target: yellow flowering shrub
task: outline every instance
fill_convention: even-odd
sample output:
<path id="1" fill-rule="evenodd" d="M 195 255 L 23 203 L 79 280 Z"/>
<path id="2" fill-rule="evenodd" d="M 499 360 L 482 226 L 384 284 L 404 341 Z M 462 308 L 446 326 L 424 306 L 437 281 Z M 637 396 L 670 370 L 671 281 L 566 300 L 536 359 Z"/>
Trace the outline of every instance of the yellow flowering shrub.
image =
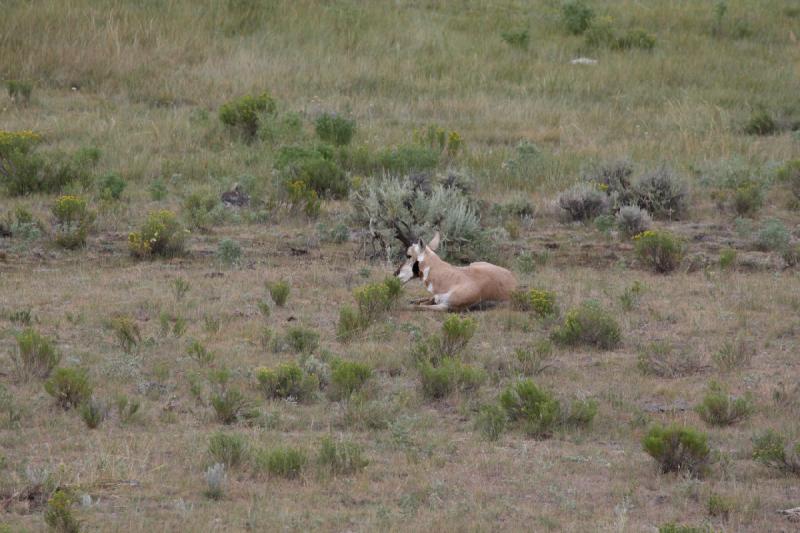
<path id="1" fill-rule="evenodd" d="M 55 221 L 55 242 L 64 248 L 73 249 L 84 246 L 88 234 L 95 219 L 95 213 L 88 209 L 85 199 L 72 195 L 61 195 L 51 208 Z"/>
<path id="2" fill-rule="evenodd" d="M 516 291 L 512 294 L 511 303 L 512 307 L 517 310 L 533 312 L 540 317 L 544 317 L 556 314 L 557 310 L 556 301 L 554 292 L 541 289 L 533 289 Z"/>
<path id="3" fill-rule="evenodd" d="M 134 257 L 143 258 L 155 255 L 167 257 L 181 254 L 184 250 L 186 236 L 188 232 L 181 224 L 174 213 L 168 210 L 159 210 L 150 213 L 140 231 L 129 234 L 129 250 Z"/>

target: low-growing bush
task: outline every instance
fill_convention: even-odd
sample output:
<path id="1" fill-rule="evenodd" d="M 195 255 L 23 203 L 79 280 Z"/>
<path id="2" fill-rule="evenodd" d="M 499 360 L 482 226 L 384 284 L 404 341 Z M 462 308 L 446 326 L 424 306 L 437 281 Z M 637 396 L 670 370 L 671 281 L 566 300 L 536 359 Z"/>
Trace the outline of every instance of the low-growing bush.
<path id="1" fill-rule="evenodd" d="M 530 39 L 530 32 L 526 29 L 521 30 L 504 31 L 500 33 L 502 40 L 512 47 L 522 49 L 527 49 Z"/>
<path id="2" fill-rule="evenodd" d="M 555 293 L 544 289 L 519 290 L 512 293 L 511 298 L 511 307 L 520 311 L 532 312 L 539 317 L 546 317 L 554 315 L 558 313 L 558 309 L 556 303 Z"/>
<path id="3" fill-rule="evenodd" d="M 118 395 L 115 399 L 115 404 L 118 416 L 121 423 L 126 424 L 135 420 L 139 414 L 141 403 L 136 399 L 130 399 L 124 395 Z"/>
<path id="4" fill-rule="evenodd" d="M 785 437 L 772 430 L 767 430 L 754 438 L 753 459 L 769 467 L 791 474 L 800 475 L 800 442 L 796 443 L 793 447 L 787 445 L 787 441 Z"/>
<path id="5" fill-rule="evenodd" d="M 17 350 L 10 353 L 16 379 L 23 381 L 32 378 L 44 379 L 48 377 L 60 361 L 61 357 L 50 339 L 41 335 L 31 328 L 27 328 L 16 336 Z"/>
<path id="6" fill-rule="evenodd" d="M 623 236 L 632 237 L 649 229 L 652 221 L 650 216 L 646 210 L 634 205 L 625 205 L 620 208 L 615 217 L 615 221 L 617 229 Z"/>
<path id="7" fill-rule="evenodd" d="M 304 451 L 299 449 L 286 447 L 281 447 L 269 450 L 261 450 L 257 453 L 255 458 L 256 466 L 259 470 L 267 472 L 269 475 L 289 479 L 294 479 L 300 476 L 308 461 L 307 456 Z"/>
<path id="8" fill-rule="evenodd" d="M 53 532 L 60 533 L 80 533 L 80 523 L 73 515 L 71 511 L 72 499 L 64 490 L 58 489 L 50 498 L 44 511 L 44 521 Z"/>
<path id="9" fill-rule="evenodd" d="M 321 212 L 321 201 L 318 193 L 302 180 L 287 180 L 285 184 L 285 188 L 288 206 L 291 212 L 296 213 L 301 211 L 307 218 L 312 219 L 318 218 Z"/>
<path id="10" fill-rule="evenodd" d="M 787 186 L 793 195 L 794 199 L 793 203 L 795 206 L 800 205 L 800 159 L 794 159 L 786 162 L 777 172 L 777 180 Z"/>
<path id="11" fill-rule="evenodd" d="M 434 399 L 444 398 L 457 391 L 472 391 L 478 389 L 486 377 L 485 373 L 481 370 L 448 357 L 441 360 L 440 365 L 435 367 L 429 364 L 420 365 L 420 376 L 423 395 L 427 398 Z"/>
<path id="12" fill-rule="evenodd" d="M 9 96 L 13 101 L 26 104 L 30 102 L 31 96 L 33 89 L 33 83 L 26 80 L 7 80 L 6 85 L 7 91 Z"/>
<path id="13" fill-rule="evenodd" d="M 703 421 L 711 425 L 720 426 L 725 426 L 733 424 L 750 416 L 754 409 L 753 402 L 750 394 L 743 397 L 736 398 L 729 396 L 727 391 L 723 386 L 713 380 L 709 385 L 707 393 L 702 400 L 695 408 L 695 410 Z"/>
<path id="14" fill-rule="evenodd" d="M 229 469 L 235 468 L 245 463 L 249 454 L 248 443 L 244 436 L 237 434 L 218 432 L 210 436 L 208 448 L 209 454 L 216 463 L 223 464 Z"/>
<path id="15" fill-rule="evenodd" d="M 333 149 L 329 146 L 320 145 L 312 148 L 293 146 L 281 148 L 276 157 L 275 168 L 281 172 L 287 184 L 299 182 L 308 190 L 312 191 L 320 197 L 341 198 L 347 196 L 350 187 L 350 183 L 344 171 L 335 158 Z"/>
<path id="16" fill-rule="evenodd" d="M 348 342 L 354 338 L 364 327 L 364 322 L 361 316 L 357 310 L 349 306 L 341 306 L 339 314 L 339 319 L 337 325 L 337 339 L 343 342 Z"/>
<path id="17" fill-rule="evenodd" d="M 756 237 L 756 244 L 759 249 L 765 251 L 772 251 L 779 252 L 785 250 L 789 245 L 791 237 L 789 232 L 781 221 L 777 219 L 769 219 L 763 225 Z"/>
<path id="18" fill-rule="evenodd" d="M 680 265 L 685 253 L 685 246 L 682 240 L 668 232 L 664 231 L 647 230 L 634 237 L 634 246 L 637 257 L 646 265 L 656 272 L 665 274 L 673 271 Z"/>
<path id="19" fill-rule="evenodd" d="M 221 424 L 229 425 L 234 423 L 241 419 L 250 418 L 253 414 L 250 401 L 239 391 L 233 388 L 225 388 L 224 390 L 212 394 L 210 403 L 214 410 L 217 419 Z"/>
<path id="20" fill-rule="evenodd" d="M 273 369 L 263 368 L 256 369 L 255 373 L 259 389 L 266 398 L 271 399 L 279 398 L 280 399 L 293 398 L 298 401 L 311 401 L 319 388 L 319 377 L 307 373 L 297 365 L 293 363 L 283 363 Z"/>
<path id="21" fill-rule="evenodd" d="M 96 182 L 98 191 L 101 199 L 108 200 L 119 200 L 127 185 L 127 182 L 119 175 L 115 173 L 109 173 L 97 178 Z"/>
<path id="22" fill-rule="evenodd" d="M 52 375 L 44 384 L 45 391 L 56 400 L 56 403 L 65 410 L 77 407 L 90 399 L 92 394 L 93 388 L 89 381 L 88 373 L 85 369 L 71 368 L 59 368 L 54 371 Z"/>
<path id="23" fill-rule="evenodd" d="M 220 241 L 216 254 L 216 256 L 221 263 L 227 266 L 232 266 L 240 263 L 243 255 L 241 247 L 238 242 L 232 239 L 227 238 Z"/>
<path id="24" fill-rule="evenodd" d="M 774 133 L 778 130 L 778 125 L 770 113 L 766 109 L 758 108 L 752 112 L 750 117 L 745 124 L 743 130 L 748 135 L 770 135 Z"/>
<path id="25" fill-rule="evenodd" d="M 735 268 L 737 261 L 737 251 L 731 248 L 727 248 L 720 251 L 719 260 L 719 265 L 721 269 L 726 270 L 730 269 Z"/>
<path id="26" fill-rule="evenodd" d="M 207 497 L 214 500 L 218 500 L 222 498 L 227 482 L 227 477 L 224 464 L 220 463 L 216 463 L 208 468 L 205 473 L 206 489 L 204 493 Z"/>
<path id="27" fill-rule="evenodd" d="M 267 282 L 266 286 L 274 303 L 279 307 L 285 306 L 290 293 L 290 286 L 288 282 L 282 280 L 278 281 L 272 282 Z"/>
<path id="28" fill-rule="evenodd" d="M 477 323 L 474 319 L 467 317 L 462 318 L 454 314 L 447 317 L 442 325 L 441 334 L 440 353 L 446 357 L 453 357 L 461 353 L 465 348 L 474 335 L 477 327 Z"/>
<path id="29" fill-rule="evenodd" d="M 709 516 L 718 517 L 727 520 L 731 512 L 735 510 L 735 505 L 733 501 L 717 493 L 712 493 L 708 499 L 707 508 Z"/>
<path id="30" fill-rule="evenodd" d="M 187 355 L 202 365 L 210 365 L 215 359 L 215 354 L 206 348 L 200 341 L 192 340 L 187 349 Z"/>
<path id="31" fill-rule="evenodd" d="M 548 392 L 541 389 L 528 379 L 523 379 L 505 389 L 499 399 L 501 406 L 504 410 L 509 421 L 522 428 L 529 436 L 537 438 L 545 438 L 550 436 L 559 422 L 561 415 L 561 403 Z"/>
<path id="32" fill-rule="evenodd" d="M 621 343 L 621 334 L 619 325 L 613 317 L 595 301 L 587 301 L 580 306 L 569 311 L 566 316 L 563 325 L 553 333 L 553 339 L 563 344 L 570 345 L 584 344 L 596 347 L 600 349 L 614 349 Z"/>
<path id="33" fill-rule="evenodd" d="M 207 230 L 214 224 L 220 222 L 219 218 L 215 218 L 215 209 L 222 204 L 217 194 L 210 190 L 195 190 L 186 196 L 183 202 L 183 215 L 188 227 L 194 229 Z"/>
<path id="34" fill-rule="evenodd" d="M 354 297 L 357 303 L 359 316 L 362 322 L 366 325 L 373 323 L 381 318 L 396 305 L 402 290 L 402 285 L 399 279 L 392 277 L 386 279 L 382 282 L 368 284 L 354 290 Z"/>
<path id="35" fill-rule="evenodd" d="M 368 365 L 353 361 L 335 361 L 332 366 L 330 389 L 329 393 L 333 399 L 338 400 L 350 397 L 355 392 L 361 389 L 366 381 L 372 376 L 372 370 Z"/>
<path id="36" fill-rule="evenodd" d="M 559 205 L 569 216 L 572 221 L 588 221 L 593 220 L 600 215 L 605 213 L 609 208 L 609 199 L 606 193 L 600 189 L 597 185 L 583 182 L 578 182 L 569 189 L 561 193 L 558 198 Z"/>
<path id="37" fill-rule="evenodd" d="M 677 349 L 672 344 L 665 342 L 654 342 L 640 348 L 638 358 L 638 368 L 644 374 L 667 378 L 687 376 L 698 372 L 703 369 L 703 364 L 698 354 L 690 349 L 686 348 Z"/>
<path id="38" fill-rule="evenodd" d="M 663 473 L 674 472 L 686 472 L 697 477 L 701 477 L 707 472 L 710 461 L 710 449 L 707 443 L 707 435 L 694 429 L 676 426 L 666 427 L 654 426 L 643 439 L 643 449 L 659 463 L 660 468 Z"/>
<path id="39" fill-rule="evenodd" d="M 753 216 L 760 210 L 763 205 L 764 199 L 763 189 L 760 183 L 752 179 L 748 179 L 739 183 L 731 193 L 731 206 L 736 213 L 741 216 Z"/>
<path id="40" fill-rule="evenodd" d="M 182 254 L 184 250 L 186 236 L 188 232 L 184 229 L 173 212 L 166 210 L 158 210 L 150 213 L 139 232 L 129 233 L 129 250 L 134 257 L 141 258 L 148 258 L 154 256 L 170 257 Z"/>
<path id="41" fill-rule="evenodd" d="M 80 405 L 79 410 L 80 415 L 87 428 L 94 429 L 98 427 L 105 419 L 108 413 L 108 406 L 103 402 L 93 397 Z"/>
<path id="42" fill-rule="evenodd" d="M 248 140 L 254 139 L 262 122 L 266 116 L 274 114 L 277 104 L 267 92 L 257 95 L 248 95 L 230 101 L 221 106 L 219 113 L 220 121 L 227 126 L 239 132 Z"/>
<path id="43" fill-rule="evenodd" d="M 70 195 L 65 195 L 58 198 L 52 208 L 55 224 L 55 243 L 64 248 L 71 249 L 83 247 L 89 232 L 95 219 L 95 213 L 89 210 L 84 199 Z"/>
<path id="44" fill-rule="evenodd" d="M 283 340 L 287 348 L 296 353 L 302 353 L 306 354 L 314 352 L 318 348 L 320 336 L 315 330 L 302 326 L 295 326 L 287 329 L 285 334 Z"/>
<path id="45" fill-rule="evenodd" d="M 326 113 L 317 118 L 315 125 L 315 130 L 318 137 L 324 142 L 332 144 L 337 146 L 341 146 L 349 144 L 355 132 L 356 124 L 354 120 L 350 120 L 340 116 Z"/>
<path id="46" fill-rule="evenodd" d="M 489 404 L 481 407 L 478 413 L 475 423 L 476 428 L 484 438 L 490 441 L 495 441 L 499 439 L 506 427 L 508 418 L 505 411 L 501 406 L 494 404 Z"/>
<path id="47" fill-rule="evenodd" d="M 597 414 L 598 406 L 595 400 L 591 400 L 574 399 L 570 404 L 568 409 L 562 409 L 561 417 L 562 417 L 561 423 L 566 427 L 583 428 L 589 427 Z"/>
<path id="48" fill-rule="evenodd" d="M 112 317 L 109 324 L 122 349 L 127 353 L 133 352 L 137 347 L 141 341 L 141 333 L 137 322 L 133 317 L 126 315 L 118 315 Z"/>
<path id="49" fill-rule="evenodd" d="M 641 175 L 634 185 L 634 197 L 636 205 L 647 210 L 650 215 L 656 218 L 673 220 L 684 217 L 688 209 L 688 191 L 685 183 L 664 166 Z"/>
<path id="50" fill-rule="evenodd" d="M 584 0 L 568 0 L 563 3 L 561 7 L 561 15 L 564 26 L 568 32 L 574 35 L 579 35 L 583 33 L 591 27 L 595 14 L 592 8 L 588 6 Z"/>
<path id="51" fill-rule="evenodd" d="M 348 475 L 353 474 L 365 468 L 368 464 L 368 460 L 363 457 L 363 450 L 358 444 L 348 441 L 341 440 L 337 441 L 330 437 L 326 437 L 322 439 L 317 459 L 317 463 L 320 470 L 331 475 Z"/>

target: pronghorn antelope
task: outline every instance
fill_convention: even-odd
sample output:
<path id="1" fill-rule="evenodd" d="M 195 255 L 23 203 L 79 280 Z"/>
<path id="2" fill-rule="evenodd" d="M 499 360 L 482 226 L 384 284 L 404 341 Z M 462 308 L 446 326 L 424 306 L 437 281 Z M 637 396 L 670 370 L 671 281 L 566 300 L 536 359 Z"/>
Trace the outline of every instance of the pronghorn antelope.
<path id="1" fill-rule="evenodd" d="M 404 284 L 416 277 L 421 278 L 426 289 L 434 296 L 415 301 L 415 309 L 443 311 L 477 308 L 509 300 L 517 284 L 515 277 L 509 270 L 486 262 L 476 262 L 464 267 L 457 267 L 449 264 L 440 258 L 435 252 L 440 242 L 440 236 L 438 231 L 427 246 L 421 239 L 411 244 L 409 239 L 403 239 L 408 246 L 406 254 L 407 260 L 396 270 L 396 275 Z"/>

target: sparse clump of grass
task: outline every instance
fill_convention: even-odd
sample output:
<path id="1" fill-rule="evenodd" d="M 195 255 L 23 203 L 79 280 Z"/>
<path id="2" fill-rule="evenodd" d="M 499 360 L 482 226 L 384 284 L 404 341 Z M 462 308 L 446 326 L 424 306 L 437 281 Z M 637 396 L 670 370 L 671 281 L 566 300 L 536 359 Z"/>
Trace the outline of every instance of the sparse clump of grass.
<path id="1" fill-rule="evenodd" d="M 642 174 L 634 185 L 635 204 L 644 209 L 655 218 L 675 220 L 683 218 L 688 210 L 689 202 L 687 186 L 682 180 L 666 167 L 661 167 L 655 170 Z"/>
<path id="2" fill-rule="evenodd" d="M 523 379 L 505 389 L 499 399 L 501 406 L 504 410 L 509 421 L 522 428 L 527 435 L 537 438 L 546 438 L 550 436 L 558 424 L 561 414 L 560 402 L 549 393 L 536 386 L 531 380 Z"/>
<path id="3" fill-rule="evenodd" d="M 695 410 L 703 421 L 711 425 L 720 426 L 726 426 L 731 425 L 750 416 L 754 410 L 753 400 L 749 394 L 742 397 L 736 398 L 729 396 L 727 390 L 717 382 L 713 381 L 708 385 L 708 391 L 700 403 L 695 408 Z"/>
<path id="4" fill-rule="evenodd" d="M 136 419 L 140 412 L 141 404 L 136 398 L 129 399 L 126 395 L 121 394 L 116 397 L 114 402 L 120 422 L 124 424 L 130 423 Z"/>
<path id="5" fill-rule="evenodd" d="M 208 468 L 205 473 L 206 489 L 203 493 L 209 498 L 215 500 L 219 500 L 223 497 L 227 482 L 227 476 L 224 464 L 220 463 L 216 463 Z"/>
<path id="6" fill-rule="evenodd" d="M 368 379 L 372 376 L 372 370 L 368 365 L 353 361 L 335 361 L 332 366 L 330 389 L 329 393 L 332 398 L 336 400 L 342 399 L 350 397 L 353 393 L 360 390 Z"/>
<path id="7" fill-rule="evenodd" d="M 691 428 L 677 426 L 673 425 L 668 427 L 654 426 L 647 434 L 642 441 L 644 450 L 659 463 L 660 469 L 663 473 L 674 472 L 685 472 L 697 477 L 702 477 L 707 472 L 711 459 L 710 449 L 707 443 L 707 435 Z"/>
<path id="8" fill-rule="evenodd" d="M 656 341 L 640 348 L 638 358 L 638 368 L 643 374 L 667 378 L 687 376 L 699 372 L 704 367 L 698 354 L 692 350 L 683 348 L 677 349 L 669 342 Z"/>
<path id="9" fill-rule="evenodd" d="M 127 186 L 127 182 L 118 174 L 112 172 L 101 176 L 96 179 L 96 184 L 100 198 L 107 201 L 114 200 L 120 200 L 124 191 Z"/>
<path id="10" fill-rule="evenodd" d="M 87 428 L 94 429 L 98 427 L 106 419 L 108 412 L 108 406 L 103 402 L 93 397 L 92 397 L 79 407 L 79 413 Z"/>
<path id="11" fill-rule="evenodd" d="M 256 466 L 259 470 L 267 472 L 272 476 L 290 479 L 298 478 L 301 474 L 308 462 L 308 458 L 305 452 L 301 449 L 286 447 L 280 447 L 269 450 L 260 450 L 256 455 L 255 460 Z"/>
<path id="12" fill-rule="evenodd" d="M 225 465 L 226 468 L 233 469 L 245 463 L 248 457 L 249 449 L 247 441 L 243 435 L 230 433 L 218 432 L 210 436 L 208 450 L 209 454 L 216 463 Z"/>
<path id="13" fill-rule="evenodd" d="M 532 289 L 515 291 L 511 296 L 511 307 L 520 311 L 532 312 L 539 317 L 543 318 L 554 315 L 558 313 L 558 308 L 556 304 L 556 297 L 554 292 L 543 289 L 537 289 Z"/>
<path id="14" fill-rule="evenodd" d="M 87 236 L 95 219 L 95 213 L 88 209 L 86 201 L 79 197 L 71 195 L 63 195 L 58 198 L 52 208 L 53 215 L 55 222 L 55 243 L 66 249 L 76 249 L 85 245 Z"/>
<path id="15" fill-rule="evenodd" d="M 431 399 L 443 399 L 456 391 L 476 391 L 486 379 L 486 375 L 482 370 L 460 362 L 450 357 L 445 357 L 435 367 L 429 363 L 421 364 L 419 368 L 422 391 L 425 397 Z"/>
<path id="16" fill-rule="evenodd" d="M 141 333 L 138 324 L 133 317 L 125 315 L 119 315 L 112 318 L 110 322 L 110 326 L 122 349 L 127 353 L 133 352 L 137 347 L 141 341 Z"/>
<path id="17" fill-rule="evenodd" d="M 175 296 L 176 301 L 181 301 L 190 290 L 190 285 L 189 281 L 181 277 L 177 277 L 171 281 L 170 285 L 174 296 Z"/>
<path id="18" fill-rule="evenodd" d="M 265 92 L 259 95 L 248 95 L 229 101 L 220 108 L 219 115 L 220 121 L 231 129 L 239 132 L 247 140 L 253 140 L 258 132 L 259 128 L 265 117 L 274 114 L 276 107 L 276 103 L 268 93 Z"/>
<path id="19" fill-rule="evenodd" d="M 77 407 L 90 399 L 92 394 L 93 389 L 88 377 L 88 373 L 85 369 L 71 368 L 59 368 L 54 371 L 52 375 L 44 384 L 45 391 L 56 400 L 56 403 L 65 410 Z"/>
<path id="20" fill-rule="evenodd" d="M 568 0 L 563 3 L 561 7 L 561 12 L 562 22 L 565 28 L 570 34 L 577 35 L 582 34 L 591 27 L 593 21 L 595 16 L 594 10 L 583 0 Z"/>
<path id="21" fill-rule="evenodd" d="M 735 267 L 737 262 L 737 251 L 731 248 L 727 248 L 720 251 L 719 260 L 719 265 L 722 270 L 729 270 Z"/>
<path id="22" fill-rule="evenodd" d="M 800 159 L 788 160 L 778 171 L 776 178 L 779 183 L 783 183 L 788 187 L 794 198 L 790 204 L 791 207 L 797 208 L 800 204 Z"/>
<path id="23" fill-rule="evenodd" d="M 718 517 L 727 520 L 731 512 L 735 511 L 735 504 L 729 499 L 717 493 L 713 493 L 708 497 L 707 509 L 709 516 Z"/>
<path id="24" fill-rule="evenodd" d="M 793 446 L 787 446 L 787 439 L 782 435 L 772 430 L 767 430 L 753 438 L 753 459 L 771 468 L 784 472 L 796 475 L 800 475 L 800 441 Z"/>
<path id="25" fill-rule="evenodd" d="M 356 309 L 345 305 L 340 308 L 339 315 L 339 319 L 337 323 L 337 339 L 343 342 L 348 342 L 354 338 L 364 327 L 364 322 L 361 316 Z"/>
<path id="26" fill-rule="evenodd" d="M 720 350 L 712 355 L 712 359 L 720 371 L 727 372 L 742 368 L 749 366 L 752 359 L 756 352 L 756 347 L 753 342 L 742 335 L 737 335 L 733 340 L 724 342 Z"/>
<path id="27" fill-rule="evenodd" d="M 319 380 L 317 376 L 306 372 L 294 363 L 279 364 L 275 369 L 263 368 L 256 369 L 255 373 L 259 389 L 264 396 L 269 399 L 283 399 L 292 398 L 298 401 L 311 401 L 319 388 Z"/>
<path id="28" fill-rule="evenodd" d="M 605 192 L 603 191 L 594 184 L 580 182 L 560 194 L 558 198 L 559 205 L 568 215 L 571 221 L 590 221 L 603 214 L 609 209 L 609 199 Z"/>
<path id="29" fill-rule="evenodd" d="M 281 307 L 285 306 L 289 296 L 291 288 L 288 282 L 281 280 L 279 281 L 271 282 L 267 282 L 266 285 L 272 299 L 276 306 Z"/>
<path id="30" fill-rule="evenodd" d="M 33 83 L 26 80 L 6 80 L 6 86 L 9 97 L 15 102 L 24 104 L 28 104 L 30 101 L 33 89 Z"/>
<path id="31" fill-rule="evenodd" d="M 216 254 L 217 258 L 223 265 L 230 266 L 236 265 L 240 263 L 243 255 L 241 246 L 238 242 L 232 239 L 227 238 L 220 241 Z"/>
<path id="32" fill-rule="evenodd" d="M 585 302 L 580 306 L 569 311 L 566 316 L 563 325 L 553 332 L 552 336 L 555 341 L 567 345 L 574 345 L 583 344 L 606 350 L 615 348 L 621 343 L 621 333 L 619 325 L 609 312 L 602 308 L 598 302 L 590 300 Z"/>
<path id="33" fill-rule="evenodd" d="M 363 455 L 363 450 L 359 445 L 350 441 L 342 440 L 335 440 L 331 437 L 324 437 L 321 442 L 317 458 L 317 464 L 321 471 L 330 475 L 351 475 L 365 468 L 369 462 Z"/>
<path id="34" fill-rule="evenodd" d="M 779 252 L 785 250 L 789 245 L 791 237 L 789 232 L 781 221 L 777 219 L 769 219 L 763 225 L 756 237 L 756 244 L 759 249 L 765 251 L 770 251 Z"/>
<path id="35" fill-rule="evenodd" d="M 656 272 L 664 274 L 674 271 L 680 264 L 685 254 L 685 245 L 680 239 L 665 231 L 648 230 L 633 237 L 636 256 L 646 265 Z"/>
<path id="36" fill-rule="evenodd" d="M 206 348 L 200 341 L 192 340 L 187 349 L 187 355 L 202 365 L 210 365 L 215 359 L 215 354 Z"/>
<path id="37" fill-rule="evenodd" d="M 346 428 L 368 430 L 380 430 L 387 429 L 393 418 L 393 411 L 385 402 L 368 400 L 362 394 L 353 394 L 344 405 L 344 410 L 338 422 Z"/>
<path id="38" fill-rule="evenodd" d="M 757 135 L 761 136 L 773 134 L 779 130 L 778 125 L 770 113 L 765 108 L 759 108 L 754 110 L 749 118 L 746 122 L 743 128 L 744 133 L 748 135 Z"/>
<path id="39" fill-rule="evenodd" d="M 489 404 L 481 407 L 475 421 L 475 427 L 487 441 L 495 441 L 499 439 L 506 427 L 508 419 L 505 411 L 500 405 L 494 404 Z"/>
<path id="40" fill-rule="evenodd" d="M 632 237 L 649 229 L 652 222 L 651 218 L 647 211 L 635 205 L 624 205 L 619 210 L 615 216 L 615 223 L 618 230 L 623 236 Z"/>
<path id="41" fill-rule="evenodd" d="M 355 121 L 333 114 L 329 114 L 325 113 L 318 117 L 315 123 L 315 129 L 317 136 L 323 141 L 338 146 L 343 146 L 349 144 L 352 139 L 356 129 L 356 125 Z"/>
<path id="42" fill-rule="evenodd" d="M 44 513 L 44 518 L 45 522 L 51 530 L 57 533 L 78 533 L 80 530 L 80 523 L 73 515 L 71 511 L 72 498 L 66 491 L 59 489 L 52 495 L 48 501 Z"/>
<path id="43" fill-rule="evenodd" d="M 342 222 L 331 225 L 321 223 L 317 225 L 317 233 L 322 241 L 337 244 L 341 244 L 347 242 L 350 238 L 350 232 L 348 226 Z"/>
<path id="44" fill-rule="evenodd" d="M 640 281 L 636 280 L 629 286 L 625 288 L 619 298 L 621 306 L 625 311 L 631 311 L 638 306 L 641 296 L 644 291 L 644 287 Z"/>
<path id="45" fill-rule="evenodd" d="M 153 256 L 170 257 L 183 254 L 187 232 L 182 226 L 173 212 L 166 210 L 158 210 L 150 213 L 139 231 L 129 234 L 129 249 L 132 255 L 137 258 L 148 258 Z"/>
<path id="46" fill-rule="evenodd" d="M 515 350 L 515 356 L 518 370 L 525 376 L 532 376 L 541 374 L 546 369 L 550 367 L 548 363 L 553 355 L 553 347 L 552 342 L 548 339 L 542 339 L 525 349 L 521 348 Z"/>
<path id="47" fill-rule="evenodd" d="M 18 380 L 23 381 L 33 378 L 43 379 L 48 377 L 61 360 L 61 356 L 58 352 L 50 339 L 41 335 L 32 328 L 27 328 L 16 336 L 17 350 L 10 352 L 15 376 Z"/>
<path id="48" fill-rule="evenodd" d="M 618 50 L 638 49 L 645 50 L 652 50 L 655 46 L 656 42 L 656 38 L 646 31 L 640 28 L 634 28 L 636 29 L 631 29 L 615 39 L 611 47 Z"/>

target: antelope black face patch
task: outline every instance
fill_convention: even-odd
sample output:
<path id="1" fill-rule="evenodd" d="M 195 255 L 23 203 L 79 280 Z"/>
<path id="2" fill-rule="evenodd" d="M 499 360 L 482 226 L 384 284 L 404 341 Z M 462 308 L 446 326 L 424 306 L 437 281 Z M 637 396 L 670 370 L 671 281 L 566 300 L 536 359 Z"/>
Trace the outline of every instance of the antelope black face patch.
<path id="1" fill-rule="evenodd" d="M 419 268 L 419 262 L 415 261 L 412 267 L 412 270 L 414 277 L 421 277 L 421 274 Z"/>

